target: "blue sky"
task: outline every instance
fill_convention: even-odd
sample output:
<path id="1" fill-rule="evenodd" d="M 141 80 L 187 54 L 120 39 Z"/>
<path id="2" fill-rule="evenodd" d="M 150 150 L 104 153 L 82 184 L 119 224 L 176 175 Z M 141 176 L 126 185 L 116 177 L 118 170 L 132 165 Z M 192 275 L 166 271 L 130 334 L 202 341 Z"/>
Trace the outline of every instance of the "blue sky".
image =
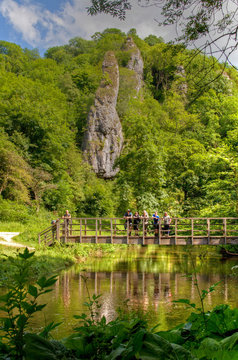
<path id="1" fill-rule="evenodd" d="M 175 40 L 176 36 L 175 29 L 171 27 L 159 27 L 155 19 L 159 20 L 160 14 L 160 9 L 155 6 L 142 7 L 138 5 L 138 0 L 130 0 L 134 7 L 127 14 L 126 21 L 121 21 L 108 15 L 104 14 L 92 17 L 87 15 L 86 7 L 90 5 L 90 0 L 0 0 L 0 40 L 4 40 L 18 44 L 23 48 L 38 48 L 42 56 L 49 47 L 66 44 L 72 38 L 77 36 L 90 39 L 93 34 L 98 31 L 103 31 L 105 28 L 116 27 L 127 33 L 131 28 L 136 28 L 138 34 L 142 39 L 151 34 L 162 37 L 167 41 Z M 238 67 L 238 50 L 231 56 L 231 61 Z M 146 0 L 141 0 L 142 5 Z M 221 43 L 220 47 L 226 44 Z"/>
<path id="2" fill-rule="evenodd" d="M 133 11 L 128 12 L 127 19 L 123 22 L 108 15 L 101 15 L 94 17 L 88 16 L 85 9 L 90 4 L 89 0 L 0 0 L 0 40 L 4 40 L 16 43 L 25 48 L 38 48 L 43 55 L 47 48 L 58 45 L 66 44 L 68 40 L 76 36 L 80 36 L 89 39 L 97 31 L 101 31 L 109 27 L 116 27 L 126 32 L 132 28 L 136 28 L 139 36 L 143 38 L 150 34 L 164 37 L 170 40 L 167 28 L 162 29 L 158 27 L 157 23 L 153 20 L 155 9 L 150 7 L 145 9 L 138 6 L 136 0 L 133 0 L 134 4 Z"/>

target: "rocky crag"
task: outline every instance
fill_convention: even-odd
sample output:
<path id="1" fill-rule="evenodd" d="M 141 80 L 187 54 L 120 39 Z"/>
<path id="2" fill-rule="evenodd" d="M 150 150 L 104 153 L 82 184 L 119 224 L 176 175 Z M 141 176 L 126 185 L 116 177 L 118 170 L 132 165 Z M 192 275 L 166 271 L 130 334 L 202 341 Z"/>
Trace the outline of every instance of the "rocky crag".
<path id="1" fill-rule="evenodd" d="M 120 169 L 115 168 L 115 163 L 121 152 L 123 143 L 123 136 L 121 123 L 116 109 L 119 87 L 119 81 L 125 84 L 122 86 L 128 88 L 121 97 L 121 107 L 119 104 L 118 108 L 122 107 L 121 116 L 126 109 L 127 105 L 131 93 L 131 97 L 137 97 L 143 85 L 143 70 L 144 64 L 139 50 L 131 37 L 128 37 L 122 49 L 130 54 L 126 68 L 127 72 L 119 77 L 119 67 L 115 56 L 112 51 L 107 52 L 105 56 L 102 68 L 103 68 L 104 78 L 96 92 L 94 105 L 91 107 L 87 121 L 87 130 L 85 133 L 82 146 L 85 159 L 89 162 L 97 175 L 104 178 L 113 178 Z"/>
<path id="2" fill-rule="evenodd" d="M 175 73 L 176 81 L 177 90 L 180 95 L 184 97 L 185 101 L 186 100 L 186 96 L 188 91 L 188 85 L 186 81 L 186 75 L 184 67 L 181 64 L 179 67 L 178 65 Z"/>
<path id="3" fill-rule="evenodd" d="M 111 178 L 115 176 L 120 169 L 115 168 L 115 160 L 119 157 L 123 143 L 123 136 L 121 123 L 117 113 L 116 108 L 119 86 L 119 70 L 116 58 L 112 51 L 108 51 L 105 55 L 102 67 L 104 76 L 99 87 L 96 92 L 94 105 L 90 109 L 87 121 L 87 130 L 85 133 L 82 147 L 85 159 L 91 164 L 93 169 L 98 176 L 105 178 Z"/>
<path id="4" fill-rule="evenodd" d="M 124 49 L 125 51 L 129 51 L 130 53 L 130 58 L 126 67 L 129 69 L 134 71 L 135 83 L 135 87 L 137 94 L 140 91 L 143 85 L 143 73 L 144 65 L 142 57 L 140 51 L 133 41 L 132 37 L 128 37 L 125 44 Z"/>

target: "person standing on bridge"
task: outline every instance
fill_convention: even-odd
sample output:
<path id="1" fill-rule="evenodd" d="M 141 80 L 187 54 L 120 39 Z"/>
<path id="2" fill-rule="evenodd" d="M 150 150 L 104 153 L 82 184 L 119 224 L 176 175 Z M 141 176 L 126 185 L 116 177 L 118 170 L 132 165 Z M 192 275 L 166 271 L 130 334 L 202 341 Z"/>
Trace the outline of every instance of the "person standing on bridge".
<path id="1" fill-rule="evenodd" d="M 138 234 L 139 228 L 139 224 L 141 221 L 139 213 L 136 211 L 133 217 L 133 227 L 135 231 L 135 236 L 136 236 L 140 235 Z"/>
<path id="2" fill-rule="evenodd" d="M 167 212 L 165 212 L 163 218 L 164 223 L 163 230 L 164 230 L 166 235 L 169 236 L 169 232 L 171 221 L 171 219 Z"/>
<path id="3" fill-rule="evenodd" d="M 61 217 L 64 219 L 71 219 L 71 213 L 70 215 L 69 210 L 66 210 L 66 213 Z"/>
<path id="4" fill-rule="evenodd" d="M 53 241 L 54 241 L 56 237 L 57 223 L 58 219 L 54 220 L 51 221 L 52 229 L 52 237 Z"/>
<path id="5" fill-rule="evenodd" d="M 144 234 L 146 237 L 147 231 L 149 220 L 149 216 L 146 210 L 143 210 L 143 213 L 142 218 L 144 222 Z"/>
<path id="6" fill-rule="evenodd" d="M 133 215 L 131 211 L 129 210 L 131 209 L 128 209 L 124 216 L 124 219 L 126 219 L 126 221 L 124 225 L 125 231 L 127 228 L 127 223 L 129 226 L 129 231 L 130 229 L 129 235 L 130 237 L 131 233 L 132 221 Z"/>
<path id="7" fill-rule="evenodd" d="M 69 210 L 66 210 L 66 212 L 62 217 L 65 221 L 64 220 L 65 224 L 65 234 L 67 238 L 69 234 L 69 226 L 71 217 L 71 213 L 70 215 Z M 71 233 L 72 231 L 72 226 L 71 228 Z"/>
<path id="8" fill-rule="evenodd" d="M 160 218 L 156 210 L 155 213 L 152 215 L 154 228 L 155 230 L 155 236 L 158 236 L 159 228 L 159 222 Z"/>

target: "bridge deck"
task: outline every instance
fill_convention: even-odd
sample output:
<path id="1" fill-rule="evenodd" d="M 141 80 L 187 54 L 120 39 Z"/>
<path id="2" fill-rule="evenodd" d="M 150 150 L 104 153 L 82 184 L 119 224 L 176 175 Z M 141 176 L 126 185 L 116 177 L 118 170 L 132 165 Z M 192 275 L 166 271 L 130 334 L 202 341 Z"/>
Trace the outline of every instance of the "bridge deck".
<path id="1" fill-rule="evenodd" d="M 70 219 L 59 219 L 56 224 L 51 226 L 40 233 L 39 234 L 39 243 L 44 243 L 49 246 L 56 241 L 78 243 L 102 243 L 125 244 L 136 244 L 147 245 L 151 244 L 166 245 L 185 245 L 187 244 L 198 245 L 238 244 L 238 218 L 172 218 L 172 220 L 169 231 L 164 229 L 163 222 L 159 223 L 158 229 L 154 229 L 152 217 L 148 221 L 142 218 L 137 231 L 135 230 L 133 224 L 129 224 L 129 220 L 125 224 L 125 219 L 119 218 L 74 218 Z"/>

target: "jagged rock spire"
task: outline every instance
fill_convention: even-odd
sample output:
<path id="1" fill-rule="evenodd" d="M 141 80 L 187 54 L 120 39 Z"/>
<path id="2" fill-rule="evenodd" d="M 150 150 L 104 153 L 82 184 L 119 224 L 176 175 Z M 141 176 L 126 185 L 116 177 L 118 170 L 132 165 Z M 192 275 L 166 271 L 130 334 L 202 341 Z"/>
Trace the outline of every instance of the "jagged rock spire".
<path id="1" fill-rule="evenodd" d="M 134 42 L 132 38 L 133 37 L 128 37 L 125 44 L 124 49 L 126 51 L 130 51 L 131 55 L 130 54 L 130 59 L 127 65 L 127 69 L 134 70 L 136 79 L 136 89 L 137 93 L 139 92 L 143 85 L 143 71 L 144 65 L 142 57 L 140 51 Z"/>
<path id="2" fill-rule="evenodd" d="M 84 136 L 82 147 L 85 159 L 91 164 L 95 173 L 104 178 L 111 178 L 115 176 L 119 170 L 118 168 L 114 168 L 115 162 L 119 156 L 122 148 L 123 141 L 122 126 L 116 110 L 116 106 L 119 87 L 119 70 L 116 58 L 112 51 L 108 51 L 105 55 L 102 67 L 105 76 L 96 92 L 95 101 L 89 112 L 87 123 L 87 129 Z"/>

